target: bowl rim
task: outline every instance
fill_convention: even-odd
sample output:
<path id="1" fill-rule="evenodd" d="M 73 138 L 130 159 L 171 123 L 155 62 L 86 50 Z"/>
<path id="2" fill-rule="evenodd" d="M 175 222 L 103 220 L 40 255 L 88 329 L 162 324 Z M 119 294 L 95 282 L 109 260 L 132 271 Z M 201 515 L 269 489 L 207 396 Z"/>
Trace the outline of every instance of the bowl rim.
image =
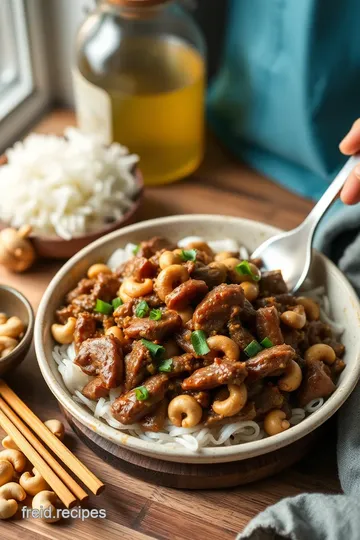
<path id="1" fill-rule="evenodd" d="M 103 244 L 119 237 L 146 229 L 154 225 L 165 225 L 171 223 L 191 222 L 195 223 L 204 220 L 221 223 L 227 222 L 242 225 L 258 225 L 268 230 L 270 234 L 276 234 L 281 230 L 270 225 L 253 220 L 236 217 L 206 214 L 184 214 L 144 221 L 125 227 L 95 241 L 83 249 L 69 260 L 57 273 L 51 281 L 42 298 L 36 318 L 34 334 L 36 354 L 41 372 L 49 388 L 57 399 L 71 415 L 98 435 L 118 445 L 137 453 L 168 461 L 176 461 L 181 460 L 188 463 L 203 463 L 228 462 L 246 459 L 267 453 L 279 449 L 296 441 L 313 431 L 333 415 L 344 403 L 355 387 L 360 377 L 360 346 L 357 355 L 357 360 L 351 368 L 351 377 L 338 387 L 320 409 L 309 416 L 302 422 L 281 433 L 270 437 L 233 446 L 204 448 L 197 452 L 182 448 L 163 447 L 157 443 L 149 442 L 117 430 L 94 416 L 81 405 L 76 403 L 56 379 L 46 357 L 42 336 L 42 329 L 48 302 L 57 285 L 76 263 Z M 355 291 L 341 271 L 321 252 L 316 252 L 332 273 L 341 281 L 355 306 L 360 314 L 360 303 Z"/>
<path id="2" fill-rule="evenodd" d="M 0 363 L 5 362 L 10 363 L 13 358 L 17 357 L 22 348 L 26 347 L 30 338 L 31 341 L 33 334 L 35 319 L 34 311 L 30 303 L 23 293 L 16 289 L 8 285 L 0 284 L 0 291 L 5 290 L 9 292 L 18 298 L 24 305 L 27 311 L 29 320 L 27 328 L 23 337 L 13 351 L 5 357 L 0 359 Z"/>

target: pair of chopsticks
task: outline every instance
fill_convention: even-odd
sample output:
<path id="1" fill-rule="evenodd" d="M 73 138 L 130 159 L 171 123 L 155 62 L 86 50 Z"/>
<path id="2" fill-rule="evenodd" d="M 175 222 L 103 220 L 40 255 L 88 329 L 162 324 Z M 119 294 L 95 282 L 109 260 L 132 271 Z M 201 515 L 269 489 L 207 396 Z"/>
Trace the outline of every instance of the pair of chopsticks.
<path id="1" fill-rule="evenodd" d="M 4 381 L 0 379 L 0 425 L 13 440 L 19 448 L 46 481 L 67 508 L 71 508 L 79 501 L 83 501 L 88 498 L 88 494 L 70 475 L 39 440 L 40 438 L 47 446 L 85 485 L 95 496 L 102 492 L 105 486 L 43 423 L 9 387 Z"/>

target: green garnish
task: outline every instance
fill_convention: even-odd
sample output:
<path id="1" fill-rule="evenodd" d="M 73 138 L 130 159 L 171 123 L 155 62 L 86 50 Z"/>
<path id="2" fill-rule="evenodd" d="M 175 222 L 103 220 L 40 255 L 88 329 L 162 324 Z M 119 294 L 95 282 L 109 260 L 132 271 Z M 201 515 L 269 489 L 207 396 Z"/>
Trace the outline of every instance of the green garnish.
<path id="1" fill-rule="evenodd" d="M 145 339 L 141 340 L 143 344 L 150 352 L 151 356 L 155 359 L 161 359 L 162 356 L 165 352 L 165 348 L 162 346 L 154 343 Z"/>
<path id="2" fill-rule="evenodd" d="M 144 401 L 149 398 L 149 392 L 145 386 L 141 386 L 134 389 L 135 393 L 136 399 L 140 401 Z"/>
<path id="3" fill-rule="evenodd" d="M 206 340 L 207 340 L 205 332 L 202 330 L 198 330 L 191 333 L 191 342 L 196 354 L 200 355 L 204 355 L 210 352 L 210 348 L 209 348 Z"/>
<path id="4" fill-rule="evenodd" d="M 123 305 L 123 300 L 122 302 L 121 298 L 116 298 L 112 300 L 112 305 L 114 310 L 115 310 L 122 305 Z"/>
<path id="5" fill-rule="evenodd" d="M 181 250 L 181 257 L 183 260 L 184 261 L 196 261 L 196 259 L 197 253 L 195 249 L 186 250 L 182 249 L 184 250 Z"/>
<path id="6" fill-rule="evenodd" d="M 140 301 L 135 310 L 135 313 L 136 317 L 142 318 L 146 317 L 149 311 L 149 307 L 146 301 L 145 300 L 141 300 L 143 301 Z"/>
<path id="7" fill-rule="evenodd" d="M 260 342 L 260 345 L 265 348 L 270 348 L 274 346 L 270 338 L 266 337 Z"/>
<path id="8" fill-rule="evenodd" d="M 139 251 L 140 249 L 140 244 L 139 244 L 135 246 L 132 251 L 135 256 Z"/>
<path id="9" fill-rule="evenodd" d="M 152 309 L 150 313 L 149 319 L 150 318 L 152 320 L 157 321 L 161 319 L 162 315 L 162 311 L 159 309 Z"/>
<path id="10" fill-rule="evenodd" d="M 262 350 L 262 348 L 260 344 L 255 340 L 253 340 L 244 350 L 244 352 L 248 355 L 246 356 L 252 357 L 254 356 Z"/>
<path id="11" fill-rule="evenodd" d="M 260 280 L 260 276 L 252 272 L 250 265 L 248 261 L 244 260 L 235 267 L 236 270 L 239 274 L 244 275 L 249 275 L 253 281 L 258 281 Z"/>
<path id="12" fill-rule="evenodd" d="M 94 311 L 107 315 L 108 315 L 112 314 L 113 310 L 113 308 L 112 304 L 110 304 L 99 299 L 96 300 L 96 304 L 94 310 Z"/>
<path id="13" fill-rule="evenodd" d="M 159 372 L 171 372 L 172 370 L 173 365 L 173 361 L 171 358 L 165 360 L 159 364 L 158 369 Z"/>

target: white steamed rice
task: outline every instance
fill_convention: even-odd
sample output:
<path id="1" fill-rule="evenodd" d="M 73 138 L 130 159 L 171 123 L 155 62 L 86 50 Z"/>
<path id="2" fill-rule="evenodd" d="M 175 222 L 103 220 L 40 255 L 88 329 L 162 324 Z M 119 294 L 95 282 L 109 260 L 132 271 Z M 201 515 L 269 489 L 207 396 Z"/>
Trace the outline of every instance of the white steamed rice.
<path id="1" fill-rule="evenodd" d="M 56 345 L 53 351 L 53 358 L 57 362 L 59 371 L 67 388 L 76 402 L 90 409 L 96 418 L 103 419 L 112 427 L 118 430 L 125 431 L 132 435 L 144 440 L 177 447 L 184 447 L 195 452 L 205 447 L 223 446 L 229 446 L 262 439 L 267 436 L 262 428 L 262 424 L 254 421 L 243 421 L 210 428 L 200 425 L 190 428 L 175 427 L 168 420 L 162 433 L 143 432 L 139 425 L 124 425 L 113 418 L 110 411 L 112 402 L 120 395 L 120 388 L 111 389 L 108 397 L 93 401 L 82 395 L 81 390 L 93 377 L 88 376 L 82 372 L 81 368 L 73 364 L 75 353 L 73 344 L 69 345 Z M 308 281 L 305 286 L 307 296 L 314 298 L 320 304 L 324 322 L 329 323 L 338 337 L 342 333 L 343 328 L 330 319 L 329 303 L 323 286 L 311 289 Z M 295 425 L 303 421 L 306 416 L 315 412 L 323 405 L 324 399 L 320 398 L 312 401 L 303 408 L 293 408 L 290 420 L 290 425 Z M 227 251 L 240 251 L 241 258 L 248 258 L 249 255 L 245 247 L 238 245 L 232 238 L 207 242 L 214 252 Z M 111 269 L 115 269 L 121 264 L 133 256 L 134 244 L 129 243 L 123 248 L 119 248 L 112 254 L 107 263 Z M 203 241 L 203 237 L 186 237 L 177 243 L 182 247 L 193 241 Z"/>

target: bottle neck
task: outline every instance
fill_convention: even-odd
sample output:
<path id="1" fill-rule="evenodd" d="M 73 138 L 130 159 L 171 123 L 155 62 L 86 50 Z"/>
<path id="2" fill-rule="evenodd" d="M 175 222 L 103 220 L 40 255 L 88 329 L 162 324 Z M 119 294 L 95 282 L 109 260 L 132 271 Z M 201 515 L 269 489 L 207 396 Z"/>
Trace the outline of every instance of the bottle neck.
<path id="1" fill-rule="evenodd" d="M 103 11 L 112 11 L 125 18 L 134 19 L 146 19 L 156 17 L 170 5 L 175 0 L 97 0 L 98 4 Z"/>

